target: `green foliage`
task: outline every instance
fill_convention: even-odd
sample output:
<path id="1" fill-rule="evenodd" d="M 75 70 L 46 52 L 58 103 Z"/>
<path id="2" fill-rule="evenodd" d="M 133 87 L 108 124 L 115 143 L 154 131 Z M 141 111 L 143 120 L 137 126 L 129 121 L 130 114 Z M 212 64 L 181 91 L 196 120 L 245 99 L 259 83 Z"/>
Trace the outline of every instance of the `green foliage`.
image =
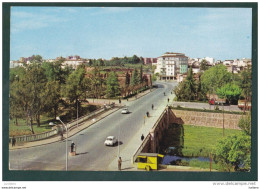
<path id="1" fill-rule="evenodd" d="M 128 72 L 126 73 L 125 86 L 129 86 L 130 82 L 130 76 Z"/>
<path id="2" fill-rule="evenodd" d="M 69 102 L 73 102 L 77 103 L 78 99 L 84 97 L 85 92 L 87 89 L 85 84 L 87 81 L 87 79 L 85 77 L 85 70 L 80 68 L 70 74 L 66 82 L 66 85 L 63 86 L 63 92 L 64 96 L 68 98 L 71 101 Z"/>
<path id="3" fill-rule="evenodd" d="M 184 125 L 184 146 L 182 150 L 183 156 L 188 157 L 209 157 L 209 153 L 214 151 L 216 144 L 217 141 L 233 135 L 235 134 L 238 135 L 242 133 L 240 130 L 229 129 L 225 129 L 225 135 L 223 138 L 223 129 L 221 128 L 197 126 Z"/>
<path id="4" fill-rule="evenodd" d="M 243 129 L 241 130 L 245 132 L 245 134 L 251 136 L 251 112 L 247 113 L 247 114 L 242 116 L 240 119 L 238 124 L 239 128 Z"/>
<path id="5" fill-rule="evenodd" d="M 227 171 L 250 170 L 251 168 L 251 137 L 247 135 L 243 134 L 242 135 L 238 135 L 228 136 L 227 138 L 220 141 L 219 142 L 216 147 L 214 155 L 214 158 L 218 163 L 220 167 L 223 171 Z M 239 165 L 243 165 L 243 167 L 239 167 Z"/>
<path id="6" fill-rule="evenodd" d="M 120 91 L 118 79 L 116 74 L 114 73 L 116 72 L 110 72 L 110 73 L 107 79 L 106 94 L 107 97 L 114 97 L 118 95 L 120 95 Z"/>
<path id="7" fill-rule="evenodd" d="M 229 83 L 225 85 L 220 88 L 217 89 L 217 94 L 219 98 L 223 98 L 227 99 L 229 103 L 233 103 L 231 104 L 237 103 L 238 100 L 241 94 L 241 90 L 240 87 L 234 84 L 231 84 Z"/>
<path id="8" fill-rule="evenodd" d="M 208 68 L 207 61 L 204 59 L 203 59 L 200 64 L 200 70 L 202 71 L 206 71 Z"/>
<path id="9" fill-rule="evenodd" d="M 99 67 L 95 67 L 93 71 L 90 74 L 90 89 L 88 95 L 88 96 L 96 98 L 99 98 L 104 95 L 105 89 L 103 85 L 104 83 L 104 81 L 101 75 Z"/>
<path id="10" fill-rule="evenodd" d="M 130 86 L 134 87 L 134 86 L 139 84 L 139 80 L 138 73 L 136 69 L 134 69 L 130 82 Z"/>
<path id="11" fill-rule="evenodd" d="M 190 66 L 188 73 L 187 77 L 186 77 L 185 81 L 183 81 L 177 86 L 173 90 L 178 100 L 183 100 L 188 101 L 195 100 L 196 96 L 196 84 L 194 79 L 193 76 L 192 68 Z"/>
<path id="12" fill-rule="evenodd" d="M 241 79 L 239 85 L 242 90 L 242 93 L 245 99 L 249 101 L 251 97 L 252 93 L 252 82 L 251 69 L 249 68 L 246 70 L 242 71 L 241 75 Z"/>
<path id="13" fill-rule="evenodd" d="M 232 74 L 228 72 L 225 66 L 221 64 L 212 67 L 204 72 L 201 77 L 201 87 L 204 92 L 207 93 L 211 92 L 211 93 L 218 88 L 220 88 L 224 85 L 230 82 L 232 77 Z"/>

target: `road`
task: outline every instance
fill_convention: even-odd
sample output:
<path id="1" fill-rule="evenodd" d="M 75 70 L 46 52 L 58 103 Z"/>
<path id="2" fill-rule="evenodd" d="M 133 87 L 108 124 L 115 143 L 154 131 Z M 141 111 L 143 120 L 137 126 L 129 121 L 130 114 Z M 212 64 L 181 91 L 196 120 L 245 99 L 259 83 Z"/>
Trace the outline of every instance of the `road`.
<path id="1" fill-rule="evenodd" d="M 130 114 L 123 115 L 120 110 L 115 112 L 84 130 L 69 138 L 69 146 L 72 140 L 76 145 L 77 151 L 77 156 L 68 156 L 68 170 L 89 170 L 104 171 L 108 170 L 108 165 L 117 157 L 119 152 L 125 148 L 130 140 L 137 132 L 143 124 L 145 113 L 151 110 L 151 105 L 154 104 L 156 110 L 157 106 L 162 106 L 167 100 L 167 94 L 170 94 L 171 90 L 177 85 L 177 82 L 158 82 L 158 89 L 134 101 L 127 102 L 128 109 L 130 110 Z M 65 141 L 62 141 L 54 143 L 30 148 L 13 150 L 9 152 L 9 168 L 15 170 L 65 170 L 66 164 L 66 145 Z M 104 141 L 106 137 L 112 135 L 118 137 L 120 142 L 119 149 L 118 146 L 110 147 L 104 146 Z M 166 96 L 162 95 L 165 91 Z"/>
<path id="2" fill-rule="evenodd" d="M 175 101 L 171 104 L 175 107 L 179 106 L 185 108 L 190 108 L 201 109 L 214 110 L 216 106 L 217 105 L 209 105 L 209 103 L 204 103 L 188 102 L 179 102 Z M 239 109 L 237 105 L 224 105 L 224 107 L 221 105 L 219 105 L 219 110 L 222 110 L 223 107 L 225 111 L 236 111 L 241 112 L 244 110 Z"/>

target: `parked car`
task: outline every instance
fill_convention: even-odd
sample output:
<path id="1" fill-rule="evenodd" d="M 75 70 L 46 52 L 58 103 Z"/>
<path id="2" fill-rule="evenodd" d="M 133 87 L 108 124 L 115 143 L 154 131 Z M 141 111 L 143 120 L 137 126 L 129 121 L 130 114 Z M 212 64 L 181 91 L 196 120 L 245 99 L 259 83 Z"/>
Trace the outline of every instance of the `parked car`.
<path id="1" fill-rule="evenodd" d="M 123 114 L 128 114 L 129 112 L 128 108 L 123 108 L 121 112 Z"/>
<path id="2" fill-rule="evenodd" d="M 226 104 L 226 99 L 217 99 L 213 98 L 209 100 L 209 104 L 212 105 Z"/>
<path id="3" fill-rule="evenodd" d="M 115 136 L 108 136 L 105 141 L 104 144 L 104 145 L 109 146 L 114 146 L 117 142 L 117 140 Z"/>
<path id="4" fill-rule="evenodd" d="M 243 110 L 245 106 L 245 100 L 238 100 L 238 107 L 242 110 Z M 246 110 L 250 110 L 251 108 L 251 101 L 247 101 L 246 104 L 246 109 L 245 107 Z"/>

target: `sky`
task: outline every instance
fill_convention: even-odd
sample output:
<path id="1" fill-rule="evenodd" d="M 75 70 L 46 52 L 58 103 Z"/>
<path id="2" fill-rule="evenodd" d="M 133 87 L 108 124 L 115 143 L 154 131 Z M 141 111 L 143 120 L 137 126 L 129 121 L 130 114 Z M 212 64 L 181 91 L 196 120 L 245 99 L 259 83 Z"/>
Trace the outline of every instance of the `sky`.
<path id="1" fill-rule="evenodd" d="M 17 60 L 21 57 L 27 57 L 38 54 L 45 59 L 51 59 L 61 56 L 66 57 L 72 55 L 78 55 L 83 58 L 100 58 L 109 59 L 113 57 L 118 57 L 131 56 L 135 55 L 145 57 L 158 57 L 167 52 L 177 52 L 182 53 L 191 58 L 196 58 L 211 57 L 217 60 L 221 60 L 241 58 L 251 58 L 252 30 L 252 10 L 248 8 L 161 8 L 157 7 L 153 8 L 129 7 L 22 7 L 16 6 L 11 8 L 11 46 L 10 59 Z"/>

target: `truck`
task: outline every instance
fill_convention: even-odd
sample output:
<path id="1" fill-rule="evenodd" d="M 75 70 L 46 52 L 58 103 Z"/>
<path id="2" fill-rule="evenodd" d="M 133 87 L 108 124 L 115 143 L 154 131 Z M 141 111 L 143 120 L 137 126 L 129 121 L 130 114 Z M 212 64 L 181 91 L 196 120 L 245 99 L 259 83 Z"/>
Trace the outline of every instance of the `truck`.
<path id="1" fill-rule="evenodd" d="M 250 110 L 251 108 L 251 101 L 244 102 L 246 101 L 244 100 L 238 100 L 238 107 L 242 110 L 244 110 L 245 104 L 246 102 L 246 106 L 245 110 Z"/>
<path id="2" fill-rule="evenodd" d="M 226 104 L 226 99 L 220 99 L 212 98 L 209 100 L 209 104 L 211 105 L 215 105 Z"/>

